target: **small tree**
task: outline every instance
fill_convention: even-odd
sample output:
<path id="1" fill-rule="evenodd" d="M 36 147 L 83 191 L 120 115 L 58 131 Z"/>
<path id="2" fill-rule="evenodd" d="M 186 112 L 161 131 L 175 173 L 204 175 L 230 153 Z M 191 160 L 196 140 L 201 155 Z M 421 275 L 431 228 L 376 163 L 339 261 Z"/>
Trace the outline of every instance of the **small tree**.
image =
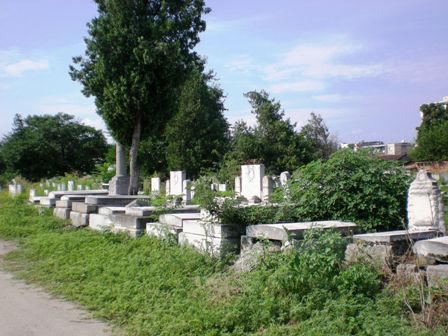
<path id="1" fill-rule="evenodd" d="M 98 6 L 98 16 L 89 23 L 89 37 L 85 39 L 86 47 L 85 58 L 76 56 L 73 60 L 75 65 L 70 67 L 71 78 L 81 82 L 85 96 L 94 96 L 98 114 L 102 117 L 114 138 L 122 144 L 129 147 L 130 169 L 130 194 L 137 194 L 139 180 L 138 151 L 141 138 L 148 136 L 162 136 L 166 123 L 172 116 L 179 87 L 193 67 L 202 67 L 202 62 L 193 49 L 199 41 L 198 34 L 205 30 L 205 23 L 201 18 L 202 14 L 210 12 L 202 0 L 132 0 L 128 1 L 118 0 L 95 0 Z"/>
<path id="2" fill-rule="evenodd" d="M 331 135 L 323 119 L 319 114 L 311 113 L 311 117 L 306 125 L 303 126 L 300 132 L 303 136 L 309 143 L 312 149 L 313 159 L 323 159 L 325 160 L 329 158 L 331 154 L 337 150 L 337 143 Z"/>
<path id="3" fill-rule="evenodd" d="M 20 116 L 16 116 L 12 132 L 3 139 L 0 150 L 7 171 L 16 172 L 26 178 L 33 180 L 74 172 L 87 173 L 94 171 L 96 163 L 103 160 L 108 149 L 107 144 L 102 132 L 91 127 L 80 124 L 70 115 L 60 113 L 56 115 L 29 116 L 24 119 Z"/>

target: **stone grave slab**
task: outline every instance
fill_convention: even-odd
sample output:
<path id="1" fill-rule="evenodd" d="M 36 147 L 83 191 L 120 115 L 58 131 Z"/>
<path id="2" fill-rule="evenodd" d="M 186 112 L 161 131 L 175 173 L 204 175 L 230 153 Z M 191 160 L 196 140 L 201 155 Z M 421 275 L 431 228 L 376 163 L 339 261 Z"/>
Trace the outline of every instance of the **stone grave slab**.
<path id="1" fill-rule="evenodd" d="M 180 245 L 189 245 L 201 251 L 209 254 L 216 257 L 221 257 L 228 253 L 238 251 L 239 245 L 239 239 L 224 239 L 213 237 L 208 237 L 201 235 L 192 234 L 190 233 L 180 232 L 178 237 Z"/>
<path id="2" fill-rule="evenodd" d="M 432 259 L 444 263 L 448 263 L 448 235 L 443 237 L 436 238 L 425 240 L 421 240 L 415 243 L 413 247 L 413 250 L 416 255 L 429 259 Z"/>

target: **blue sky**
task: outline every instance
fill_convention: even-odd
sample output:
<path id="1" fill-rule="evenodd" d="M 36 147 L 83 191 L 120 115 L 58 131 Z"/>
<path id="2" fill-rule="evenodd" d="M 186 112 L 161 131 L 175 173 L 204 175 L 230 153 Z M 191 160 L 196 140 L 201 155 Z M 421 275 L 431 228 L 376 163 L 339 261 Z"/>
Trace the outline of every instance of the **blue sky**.
<path id="1" fill-rule="evenodd" d="M 370 1 L 348 0 L 278 1 L 254 0 L 211 0 L 206 3 L 213 11 L 205 17 L 208 30 L 201 35 L 201 41 L 196 50 L 208 59 L 208 67 L 216 72 L 218 80 L 226 95 L 226 116 L 231 123 L 239 119 L 255 122 L 243 92 L 264 89 L 281 102 L 287 116 L 300 127 L 307 121 L 311 112 L 321 114 L 332 132 L 343 142 L 366 140 L 380 140 L 391 142 L 415 139 L 415 128 L 419 123 L 419 106 L 424 103 L 437 101 L 448 94 L 446 75 L 448 71 L 448 46 L 446 42 L 448 0 L 380 0 Z M 84 49 L 83 38 L 86 34 L 86 23 L 96 15 L 96 5 L 88 0 L 67 1 L 47 0 L 0 0 L 0 137 L 10 131 L 15 112 L 23 115 L 64 112 L 72 114 L 85 123 L 98 127 L 105 127 L 96 113 L 93 101 L 80 94 L 81 86 L 69 78 L 68 69 L 72 57 L 82 54 Z"/>

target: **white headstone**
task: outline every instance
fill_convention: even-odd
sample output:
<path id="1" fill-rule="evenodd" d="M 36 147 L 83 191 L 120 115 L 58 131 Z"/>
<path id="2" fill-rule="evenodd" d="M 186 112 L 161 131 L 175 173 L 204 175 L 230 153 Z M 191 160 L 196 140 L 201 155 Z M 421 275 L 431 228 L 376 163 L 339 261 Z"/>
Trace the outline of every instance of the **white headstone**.
<path id="1" fill-rule="evenodd" d="M 408 213 L 408 219 L 409 231 L 413 232 L 417 231 L 436 230 L 441 232 L 445 232 L 444 219 L 444 213 L 441 193 L 436 181 L 430 177 L 426 171 L 420 170 L 417 175 L 415 180 L 411 184 L 408 194 L 408 205 L 407 209 Z"/>
<path id="2" fill-rule="evenodd" d="M 263 179 L 263 199 L 264 201 L 268 201 L 271 194 L 272 194 L 274 185 L 272 178 L 269 176 L 264 176 Z"/>
<path id="3" fill-rule="evenodd" d="M 19 195 L 23 192 L 23 186 L 21 184 L 17 184 L 16 187 L 16 194 Z"/>
<path id="4" fill-rule="evenodd" d="M 191 195 L 191 181 L 189 180 L 184 180 L 183 183 L 183 203 L 187 205 L 191 203 L 192 196 Z"/>
<path id="5" fill-rule="evenodd" d="M 227 191 L 227 187 L 225 183 L 223 184 L 218 184 L 218 191 L 222 192 L 226 192 Z"/>
<path id="6" fill-rule="evenodd" d="M 241 178 L 240 176 L 236 176 L 235 179 L 235 196 L 241 196 Z"/>
<path id="7" fill-rule="evenodd" d="M 61 191 L 67 191 L 67 186 L 64 182 L 62 183 L 61 184 Z"/>
<path id="8" fill-rule="evenodd" d="M 170 174 L 170 195 L 178 196 L 183 194 L 183 183 L 186 178 L 186 174 L 185 171 L 171 171 Z"/>
<path id="9" fill-rule="evenodd" d="M 34 189 L 30 189 L 29 192 L 29 197 L 32 198 L 36 196 L 36 190 Z"/>
<path id="10" fill-rule="evenodd" d="M 74 191 L 75 189 L 75 182 L 71 180 L 69 181 L 68 182 L 68 190 L 70 191 Z"/>
<path id="11" fill-rule="evenodd" d="M 85 190 L 91 190 L 90 186 L 86 185 L 85 188 Z"/>
<path id="12" fill-rule="evenodd" d="M 151 193 L 155 194 L 159 194 L 160 192 L 161 181 L 160 177 L 155 177 L 151 178 Z"/>
<path id="13" fill-rule="evenodd" d="M 49 190 L 47 189 L 44 190 L 44 195 L 47 196 L 48 196 L 49 192 Z"/>
<path id="14" fill-rule="evenodd" d="M 77 190 L 79 190 L 79 191 L 83 190 L 83 185 L 77 185 Z"/>
<path id="15" fill-rule="evenodd" d="M 263 164 L 257 164 L 253 165 L 241 165 L 241 195 L 247 199 L 247 200 L 251 200 L 254 196 L 260 199 L 263 199 L 263 185 L 262 185 L 264 174 L 265 168 Z"/>
<path id="16" fill-rule="evenodd" d="M 170 180 L 167 180 L 165 183 L 165 194 L 166 196 L 170 195 Z"/>
<path id="17" fill-rule="evenodd" d="M 287 171 L 280 173 L 280 182 L 283 187 L 286 186 L 290 178 L 290 173 Z"/>

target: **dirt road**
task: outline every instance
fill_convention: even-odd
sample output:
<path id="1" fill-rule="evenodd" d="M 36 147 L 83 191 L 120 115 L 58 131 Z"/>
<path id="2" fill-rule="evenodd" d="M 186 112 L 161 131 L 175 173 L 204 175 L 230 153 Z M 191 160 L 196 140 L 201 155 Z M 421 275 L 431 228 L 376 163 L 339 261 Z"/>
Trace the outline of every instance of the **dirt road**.
<path id="1" fill-rule="evenodd" d="M 11 273 L 2 270 L 2 261 L 4 255 L 15 249 L 15 244 L 10 242 L 0 241 L 0 335 L 5 336 L 99 336 L 114 335 L 106 324 L 89 318 L 87 314 L 72 303 L 54 298 L 37 287 L 28 285 L 22 281 L 14 279 Z"/>

